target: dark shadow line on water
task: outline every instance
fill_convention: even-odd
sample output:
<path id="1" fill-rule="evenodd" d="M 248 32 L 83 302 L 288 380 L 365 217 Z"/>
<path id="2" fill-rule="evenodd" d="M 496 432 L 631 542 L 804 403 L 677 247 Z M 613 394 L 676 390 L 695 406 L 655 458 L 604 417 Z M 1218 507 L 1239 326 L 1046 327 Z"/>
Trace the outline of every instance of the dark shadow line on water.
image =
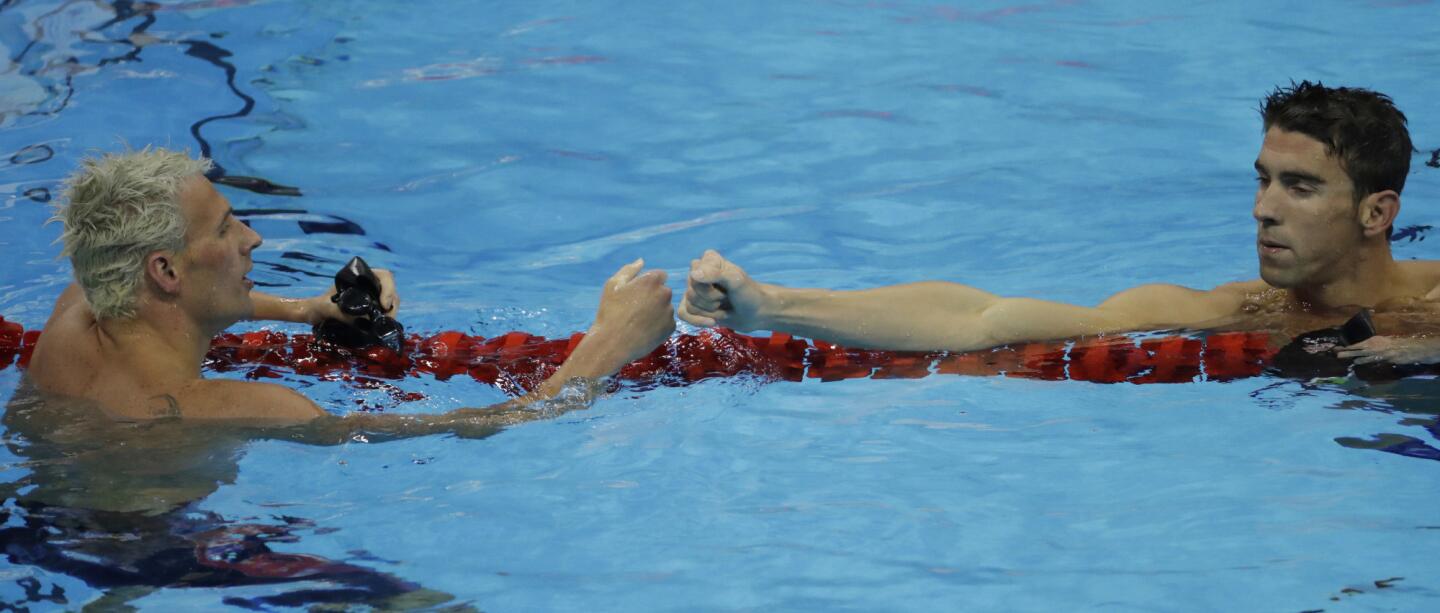
<path id="1" fill-rule="evenodd" d="M 233 113 L 206 117 L 192 124 L 189 130 L 201 147 L 201 155 L 213 161 L 211 146 L 201 133 L 201 129 L 212 121 L 245 117 L 251 114 L 255 106 L 254 98 L 240 90 L 235 82 L 237 68 L 224 58 L 232 57 L 233 53 L 207 41 L 188 40 L 179 42 L 187 47 L 185 54 L 199 59 L 220 68 L 226 74 L 226 85 L 232 93 L 243 101 L 242 109 Z M 219 162 L 214 162 L 213 168 L 207 175 L 212 181 L 233 187 L 268 195 L 297 197 L 303 195 L 298 188 L 276 184 L 263 178 L 229 175 Z"/>
<path id="2" fill-rule="evenodd" d="M 234 83 L 237 70 L 233 64 L 224 60 L 234 54 L 207 41 L 184 40 L 178 43 L 187 46 L 185 54 L 197 58 L 221 69 L 226 74 L 226 84 L 232 93 L 242 100 L 244 106 L 238 111 L 233 113 L 206 117 L 192 124 L 189 132 L 199 142 L 202 156 L 211 158 L 211 147 L 201 134 L 202 126 L 216 120 L 238 118 L 248 116 L 256 105 L 253 98 L 239 89 Z M 220 169 L 223 176 L 223 167 L 216 162 L 215 168 Z"/>
<path id="3" fill-rule="evenodd" d="M 128 46 L 129 50 L 117 56 L 103 58 L 94 64 L 96 68 L 117 64 L 141 61 L 140 54 L 146 45 L 136 42 L 139 36 L 150 36 L 157 41 L 185 46 L 185 54 L 220 68 L 226 74 L 226 85 L 230 92 L 242 101 L 242 108 L 236 112 L 205 117 L 191 124 L 190 133 L 199 145 L 201 155 L 212 160 L 214 167 L 207 177 L 217 183 L 266 195 L 298 197 L 302 195 L 299 188 L 281 185 L 260 177 L 230 175 L 222 165 L 212 157 L 213 148 L 201 133 L 203 127 L 213 121 L 250 116 L 256 104 L 255 100 L 236 85 L 237 68 L 224 58 L 232 57 L 233 53 L 210 42 L 201 40 L 167 40 L 152 36 L 147 31 L 159 21 L 153 11 L 159 6 L 145 1 L 138 4 L 132 0 L 118 0 L 109 4 L 114 16 L 89 31 L 98 33 L 139 16 L 142 20 L 133 26 L 126 37 L 117 39 L 87 40 L 81 42 L 113 44 Z M 55 116 L 69 108 L 75 94 L 74 71 L 70 70 L 57 84 L 45 86 L 52 100 L 59 100 L 48 109 L 26 112 L 25 116 Z M 71 4 L 67 3 L 35 19 L 37 34 L 10 61 L 20 64 L 41 41 L 45 34 L 44 19 L 62 11 Z M 63 62 L 70 66 L 80 66 L 80 60 L 72 55 Z M 15 6 L 14 0 L 2 0 L 0 11 Z M 23 73 L 29 76 L 38 76 L 40 71 L 33 70 Z"/>
<path id="4" fill-rule="evenodd" d="M 143 34 L 157 21 L 151 10 L 135 10 L 132 0 L 119 0 L 109 6 L 115 11 L 115 16 L 90 31 L 100 32 L 112 26 L 141 14 L 145 15 L 144 19 L 130 31 L 130 37 L 123 39 L 105 39 L 101 41 L 86 40 L 81 42 L 92 44 L 103 42 L 130 46 L 131 50 L 119 56 L 101 59 L 96 64 L 96 68 L 123 62 L 138 61 L 138 56 L 142 46 L 135 43 L 133 37 Z M 24 115 L 31 116 L 54 116 L 67 109 L 74 94 L 74 72 L 65 76 L 62 82 L 65 93 L 57 108 L 46 111 L 33 111 Z M 30 40 L 22 50 L 11 60 L 18 65 L 40 41 L 39 37 Z M 64 10 L 69 2 L 37 19 L 37 24 L 42 20 Z M 66 59 L 65 63 L 71 65 L 80 65 L 79 59 L 72 56 Z M 55 88 L 46 87 L 52 94 L 59 95 Z M 44 30 L 42 26 L 36 25 L 42 37 Z"/>

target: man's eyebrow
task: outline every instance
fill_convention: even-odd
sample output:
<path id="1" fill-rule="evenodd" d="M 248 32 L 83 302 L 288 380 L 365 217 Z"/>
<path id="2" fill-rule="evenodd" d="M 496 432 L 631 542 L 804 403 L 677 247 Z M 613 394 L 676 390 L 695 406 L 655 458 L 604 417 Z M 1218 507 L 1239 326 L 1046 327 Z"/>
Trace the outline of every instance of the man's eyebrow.
<path id="1" fill-rule="evenodd" d="M 225 226 L 226 222 L 233 216 L 233 208 L 227 208 L 227 209 L 220 222 L 217 228 L 217 232 L 221 231 Z"/>
<path id="2" fill-rule="evenodd" d="M 1279 174 L 1279 178 L 1282 184 L 1306 183 L 1319 186 L 1326 183 L 1324 179 L 1316 175 L 1308 173 L 1296 171 L 1284 171 Z"/>
<path id="3" fill-rule="evenodd" d="M 1278 177 L 1282 184 L 1307 183 L 1315 185 L 1325 185 L 1326 181 L 1322 178 L 1316 175 L 1300 171 L 1281 171 Z M 1261 174 L 1269 174 L 1269 171 L 1257 160 L 1254 165 L 1256 171 Z"/>

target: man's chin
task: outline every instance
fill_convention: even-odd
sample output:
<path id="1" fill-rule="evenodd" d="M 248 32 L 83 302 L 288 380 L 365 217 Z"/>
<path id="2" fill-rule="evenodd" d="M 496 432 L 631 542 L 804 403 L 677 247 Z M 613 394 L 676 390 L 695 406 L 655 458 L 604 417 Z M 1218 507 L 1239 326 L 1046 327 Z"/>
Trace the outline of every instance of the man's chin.
<path id="1" fill-rule="evenodd" d="M 237 301 L 233 309 L 225 311 L 222 318 L 226 328 L 241 321 L 254 318 L 255 312 L 255 307 L 252 301 L 247 294 L 242 301 Z"/>
<path id="2" fill-rule="evenodd" d="M 1272 267 L 1268 267 L 1263 264 L 1260 267 L 1260 277 L 1270 286 L 1281 289 L 1290 289 L 1296 286 L 1297 283 L 1293 275 L 1286 273 L 1289 271 L 1278 270 Z"/>

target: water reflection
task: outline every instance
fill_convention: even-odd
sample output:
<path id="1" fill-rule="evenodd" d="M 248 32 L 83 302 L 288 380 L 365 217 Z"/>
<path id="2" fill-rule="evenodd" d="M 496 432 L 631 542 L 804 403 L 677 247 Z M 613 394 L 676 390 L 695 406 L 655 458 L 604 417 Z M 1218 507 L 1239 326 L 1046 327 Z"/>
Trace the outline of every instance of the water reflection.
<path id="1" fill-rule="evenodd" d="M 1384 411 L 1401 415 L 1397 425 L 1408 428 L 1421 428 L 1431 436 L 1433 441 L 1440 441 L 1440 379 L 1426 376 L 1347 387 L 1355 398 L 1341 402 L 1337 408 Z M 1418 437 L 1400 433 L 1377 433 L 1368 437 L 1339 437 L 1336 442 L 1348 448 L 1376 450 L 1414 458 L 1440 461 L 1440 449 Z"/>
<path id="2" fill-rule="evenodd" d="M 309 555 L 273 551 L 269 543 L 299 543 L 302 533 L 318 530 L 310 519 L 288 516 L 275 517 L 275 523 L 241 523 L 199 508 L 198 503 L 224 485 L 233 484 L 248 443 L 261 438 L 292 438 L 306 435 L 294 429 L 241 428 L 190 423 L 175 419 L 142 422 L 115 422 L 87 403 L 42 398 L 23 384 L 4 412 L 5 444 L 26 474 L 0 486 L 4 500 L 0 545 L 10 563 L 37 567 L 73 577 L 107 594 L 86 606 L 118 606 L 164 588 L 282 585 L 275 593 L 251 598 L 229 597 L 226 604 L 254 608 L 264 606 L 303 606 L 324 603 L 361 604 L 386 608 L 415 608 L 448 602 L 452 597 L 366 567 Z M 31 601 L 73 606 L 58 585 L 46 590 L 32 577 L 18 582 Z"/>

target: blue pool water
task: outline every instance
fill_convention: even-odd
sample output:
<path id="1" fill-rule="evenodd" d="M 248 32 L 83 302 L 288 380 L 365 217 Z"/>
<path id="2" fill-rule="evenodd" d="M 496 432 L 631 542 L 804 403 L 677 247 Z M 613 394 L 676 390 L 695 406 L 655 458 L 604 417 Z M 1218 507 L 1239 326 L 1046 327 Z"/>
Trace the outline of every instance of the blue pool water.
<path id="1" fill-rule="evenodd" d="M 253 277 L 281 295 L 311 295 L 351 253 L 398 272 L 409 329 L 561 336 L 588 326 L 602 279 L 636 256 L 679 277 L 703 248 L 716 247 L 765 281 L 847 289 L 922 279 L 960 280 L 1000 293 L 1092 303 L 1136 283 L 1164 280 L 1202 288 L 1254 276 L 1251 165 L 1261 136 L 1255 105 L 1273 86 L 1307 78 L 1386 91 L 1409 116 L 1417 148 L 1399 224 L 1416 227 L 1440 222 L 1440 170 L 1425 164 L 1440 145 L 1440 6 L 1432 2 L 1008 2 L 568 3 L 165 1 L 138 13 L 130 3 L 5 0 L 0 11 L 0 206 L 0 316 L 39 328 L 67 278 L 44 201 L 86 151 L 155 143 L 208 150 L 229 173 L 299 188 L 298 198 L 224 189 L 265 239 Z M 1440 490 L 1435 489 L 1440 382 L 1417 378 L 1394 388 L 1328 386 L 1264 377 L 1221 383 L 1141 386 L 933 376 L 922 380 L 779 383 L 717 379 L 682 388 L 619 391 L 587 410 L 473 441 L 442 437 L 321 448 L 273 441 L 251 443 L 195 510 L 250 524 L 295 523 L 298 539 L 269 546 L 374 568 L 485 610 L 1430 610 L 1440 598 Z M 78 607 L 103 595 L 80 578 L 0 560 L 0 599 L 38 609 Z M 171 588 L 138 595 L 131 604 L 149 610 L 200 610 L 317 586 Z M 496 403 L 505 394 L 471 380 L 399 382 L 429 398 L 387 410 L 425 412 Z M 290 382 L 336 413 L 367 392 L 294 376 Z M 10 437 L 3 475 L 19 481 L 32 471 Z M 1431 241 L 1398 242 L 1398 258 L 1440 258 Z M 6 397 L 20 379 L 14 368 L 0 371 Z M 1412 455 L 1361 448 L 1378 440 Z"/>

